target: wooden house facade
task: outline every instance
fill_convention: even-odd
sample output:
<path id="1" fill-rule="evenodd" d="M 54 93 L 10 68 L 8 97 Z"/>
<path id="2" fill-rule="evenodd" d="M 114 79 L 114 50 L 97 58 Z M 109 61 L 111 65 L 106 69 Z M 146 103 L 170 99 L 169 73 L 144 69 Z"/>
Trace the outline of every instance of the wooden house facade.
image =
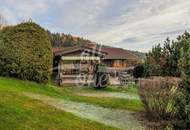
<path id="1" fill-rule="evenodd" d="M 54 70 L 56 71 L 59 79 L 63 77 L 72 77 L 75 75 L 85 74 L 92 75 L 94 70 L 95 65 L 98 63 L 104 63 L 109 68 L 119 71 L 127 69 L 129 67 L 134 66 L 140 63 L 141 63 L 141 61 L 138 57 L 123 49 L 111 47 L 107 47 L 81 46 L 80 47 L 76 46 L 78 47 L 73 47 L 64 49 L 56 48 L 53 50 L 54 56 L 54 68 L 58 68 Z"/>

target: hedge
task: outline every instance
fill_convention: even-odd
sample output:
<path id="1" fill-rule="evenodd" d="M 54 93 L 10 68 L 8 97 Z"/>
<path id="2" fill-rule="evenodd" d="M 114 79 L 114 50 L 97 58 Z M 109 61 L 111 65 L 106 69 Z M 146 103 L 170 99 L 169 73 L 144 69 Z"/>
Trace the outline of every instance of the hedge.
<path id="1" fill-rule="evenodd" d="M 0 34 L 0 75 L 2 76 L 6 76 L 18 78 L 24 80 L 28 80 L 35 81 L 39 83 L 46 83 L 49 81 L 51 73 L 53 55 L 52 53 L 52 49 L 50 40 L 46 32 L 43 28 L 36 24 L 32 22 L 28 22 L 26 23 L 22 23 L 18 25 L 14 26 L 7 27 L 2 30 Z"/>

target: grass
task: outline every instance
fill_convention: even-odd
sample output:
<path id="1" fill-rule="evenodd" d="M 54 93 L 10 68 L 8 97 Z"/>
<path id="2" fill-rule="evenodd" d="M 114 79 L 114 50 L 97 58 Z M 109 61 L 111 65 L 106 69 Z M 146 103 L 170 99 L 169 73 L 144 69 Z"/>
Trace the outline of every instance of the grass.
<path id="1" fill-rule="evenodd" d="M 141 111 L 143 110 L 143 106 L 141 101 L 137 100 L 123 99 L 114 98 L 110 98 L 106 97 L 107 98 L 88 97 L 75 95 L 76 91 L 80 92 L 89 91 L 98 91 L 90 88 L 79 90 L 81 89 L 76 89 L 75 91 L 71 91 L 75 89 L 67 88 L 59 88 L 49 85 L 41 85 L 31 82 L 26 81 L 22 81 L 14 79 L 4 78 L 0 77 L 0 91 L 3 90 L 9 91 L 24 92 L 31 92 L 45 95 L 54 97 L 61 98 L 68 100 L 80 102 L 84 102 L 100 106 L 110 108 L 125 109 L 133 111 Z M 120 90 L 112 87 L 110 87 L 101 91 L 105 91 L 120 92 Z M 132 88 L 130 89 L 132 90 L 127 92 L 131 93 L 136 94 L 137 90 L 138 89 Z M 128 90 L 124 90 L 125 92 Z"/>
<path id="2" fill-rule="evenodd" d="M 32 99 L 23 96 L 15 92 L 5 91 L 0 90 L 0 100 L 0 129 L 3 130 L 56 130 L 102 130 L 100 129 L 109 130 L 117 130 L 116 128 L 112 128 L 99 123 L 84 119 L 82 119 L 71 114 L 60 110 L 58 110 L 53 107 L 47 105 L 35 100 L 30 100 Z"/>
<path id="3" fill-rule="evenodd" d="M 40 130 L 84 130 L 102 130 L 100 129 L 109 130 L 117 130 L 117 129 L 92 121 L 85 119 L 80 118 L 73 115 L 64 111 L 60 110 L 36 100 L 31 99 L 27 97 L 23 96 L 22 92 L 28 92 L 36 94 L 41 94 L 57 98 L 79 102 L 83 102 L 109 108 L 125 109 L 133 111 L 142 111 L 143 107 L 141 101 L 137 100 L 131 100 L 112 98 L 103 98 L 89 97 L 79 96 L 74 93 L 79 92 L 100 92 L 92 88 L 85 88 L 81 89 L 73 88 L 59 88 L 52 85 L 40 85 L 33 82 L 17 80 L 18 79 L 6 78 L 0 77 L 0 130 Z M 124 92 L 130 94 L 137 94 L 138 90 L 134 87 L 129 88 L 128 90 L 122 89 L 118 89 L 111 87 L 101 90 L 105 92 Z"/>
<path id="4" fill-rule="evenodd" d="M 135 96 L 138 92 L 137 86 L 135 85 L 131 85 L 123 87 L 117 86 L 109 86 L 106 88 L 101 89 L 101 91 L 98 89 L 96 89 L 92 87 L 85 87 L 79 88 L 78 86 L 78 90 L 82 92 L 120 92 L 128 94 L 135 94 Z M 77 90 L 76 87 L 67 87 L 67 88 L 72 90 L 75 91 Z"/>
<path id="5" fill-rule="evenodd" d="M 133 86 L 133 87 L 127 89 L 130 91 L 125 90 L 121 90 L 121 88 L 117 89 L 119 88 L 110 87 L 103 89 L 99 90 L 94 88 L 81 88 L 71 87 L 63 88 L 63 91 L 67 93 L 69 100 L 72 100 L 80 102 L 85 102 L 101 106 L 105 107 L 110 108 L 124 109 L 134 111 L 142 111 L 143 109 L 141 101 L 137 100 L 126 99 L 105 97 L 90 97 L 75 95 L 77 93 L 83 93 L 87 92 L 88 93 L 93 92 L 91 93 L 112 92 L 120 92 L 125 93 L 129 95 L 133 95 L 138 96 L 138 94 L 133 91 L 136 91 L 137 93 L 137 88 Z"/>

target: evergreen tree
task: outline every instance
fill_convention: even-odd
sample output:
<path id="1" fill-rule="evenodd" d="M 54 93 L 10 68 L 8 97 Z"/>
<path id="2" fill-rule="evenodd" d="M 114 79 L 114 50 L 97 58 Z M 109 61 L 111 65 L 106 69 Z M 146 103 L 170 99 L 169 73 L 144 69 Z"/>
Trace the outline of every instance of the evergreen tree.
<path id="1" fill-rule="evenodd" d="M 161 64 L 161 59 L 160 59 L 162 55 L 162 49 L 159 43 L 158 45 L 157 45 L 151 49 L 153 50 L 147 54 L 145 61 L 145 76 L 156 76 L 161 75 L 161 69 L 160 62 Z"/>
<path id="2" fill-rule="evenodd" d="M 189 129 L 190 127 L 190 36 L 187 32 L 179 38 L 178 41 L 182 46 L 183 44 L 183 48 L 181 48 L 181 58 L 179 62 L 179 64 L 181 71 L 182 71 L 181 76 L 183 80 L 181 84 L 179 89 L 179 93 L 176 100 L 176 105 L 178 112 L 177 111 L 177 116 L 179 120 L 179 122 L 177 124 L 177 128 L 180 129 Z"/>
<path id="3" fill-rule="evenodd" d="M 171 39 L 167 38 L 162 48 L 160 45 L 161 44 L 159 44 L 152 48 L 152 49 L 147 55 L 144 66 L 145 66 L 145 76 L 173 76 L 178 77 L 182 74 L 181 73 L 179 65 L 179 61 L 181 57 L 181 50 L 188 47 L 184 40 L 187 40 L 189 37 L 189 33 L 187 32 L 186 31 L 183 35 L 178 37 L 176 41 L 171 41 L 169 40 Z"/>

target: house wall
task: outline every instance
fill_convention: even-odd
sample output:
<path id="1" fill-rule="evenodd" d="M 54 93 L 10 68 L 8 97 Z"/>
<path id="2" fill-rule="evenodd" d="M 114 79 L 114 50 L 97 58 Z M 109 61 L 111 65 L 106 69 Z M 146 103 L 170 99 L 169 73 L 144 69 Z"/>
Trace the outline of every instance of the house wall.
<path id="1" fill-rule="evenodd" d="M 126 61 L 124 60 L 113 60 L 113 67 L 118 68 L 125 68 L 126 66 Z"/>
<path id="2" fill-rule="evenodd" d="M 107 60 L 103 60 L 102 62 L 108 66 L 108 67 L 121 68 L 125 68 L 127 64 L 126 60 L 116 60 L 111 59 Z"/>
<path id="3" fill-rule="evenodd" d="M 140 63 L 139 62 L 139 61 L 125 60 L 121 60 L 115 59 L 117 60 L 113 59 L 108 59 L 110 60 L 102 60 L 104 61 L 101 61 L 109 67 L 111 67 L 119 69 L 123 69 L 129 67 L 134 66 Z"/>

